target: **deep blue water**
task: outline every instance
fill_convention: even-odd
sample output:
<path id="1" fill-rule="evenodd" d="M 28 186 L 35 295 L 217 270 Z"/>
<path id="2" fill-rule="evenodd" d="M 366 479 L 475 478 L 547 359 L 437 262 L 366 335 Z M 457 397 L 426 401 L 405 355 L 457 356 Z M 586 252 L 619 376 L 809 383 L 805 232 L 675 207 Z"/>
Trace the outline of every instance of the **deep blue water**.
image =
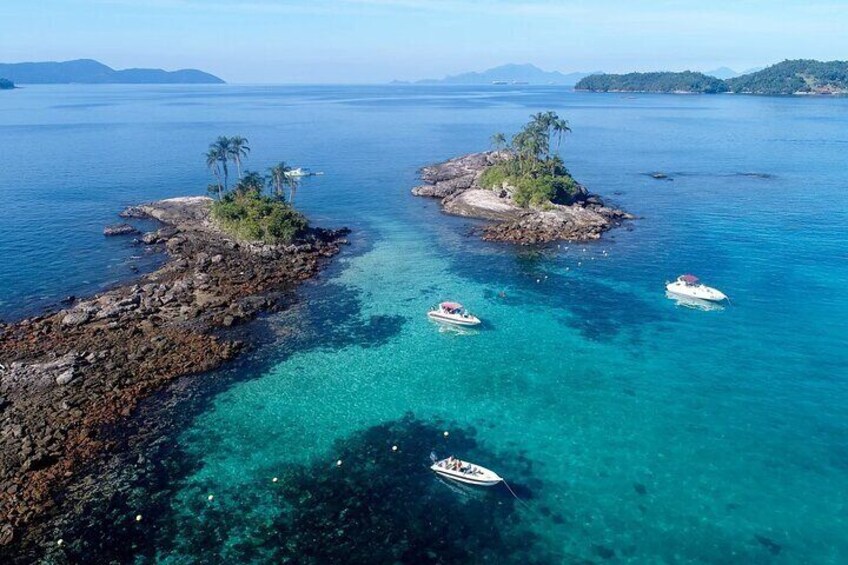
<path id="1" fill-rule="evenodd" d="M 170 526 L 156 557 L 173 563 L 203 555 L 244 560 L 249 540 L 256 559 L 276 557 L 267 531 L 288 507 L 272 496 L 270 478 L 301 465 L 334 463 L 357 433 L 412 412 L 421 422 L 474 434 L 482 464 L 508 471 L 530 501 L 499 527 L 538 536 L 539 557 L 640 562 L 845 562 L 848 558 L 848 347 L 848 99 L 584 94 L 553 87 L 73 87 L 30 87 L 4 94 L 0 111 L 1 182 L 5 205 L 0 210 L 0 318 L 36 312 L 69 294 L 91 293 L 154 264 L 126 239 L 105 239 L 100 231 L 124 205 L 156 198 L 201 193 L 210 179 L 201 159 L 207 143 L 219 134 L 247 136 L 253 148 L 247 167 L 262 170 L 281 159 L 326 173 L 306 181 L 295 202 L 317 225 L 353 227 L 353 245 L 324 277 L 304 290 L 301 306 L 268 322 L 281 330 L 259 354 L 265 362 L 243 365 L 241 380 L 214 398 L 176 440 L 181 456 L 197 465 L 179 478 L 157 523 Z M 533 112 L 550 109 L 569 119 L 573 132 L 563 145 L 562 155 L 576 179 L 641 218 L 594 243 L 531 250 L 488 244 L 466 236 L 468 222 L 440 215 L 436 204 L 408 195 L 421 165 L 485 147 L 493 131 L 514 132 Z M 683 272 L 693 272 L 729 294 L 733 304 L 713 312 L 681 307 L 664 296 L 663 282 Z M 423 317 L 428 306 L 443 297 L 461 300 L 488 322 L 484 329 L 467 335 L 440 332 Z M 644 174 L 659 169 L 674 181 L 657 181 Z M 450 451 L 449 441 L 434 433 L 433 445 Z M 494 494 L 482 504 L 505 503 Z"/>

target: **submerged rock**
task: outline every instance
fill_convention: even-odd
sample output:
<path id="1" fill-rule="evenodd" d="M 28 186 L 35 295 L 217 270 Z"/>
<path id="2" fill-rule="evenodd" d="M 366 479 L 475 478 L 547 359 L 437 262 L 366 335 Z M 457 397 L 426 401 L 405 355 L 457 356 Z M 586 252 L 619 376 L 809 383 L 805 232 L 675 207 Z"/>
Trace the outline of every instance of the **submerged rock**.
<path id="1" fill-rule="evenodd" d="M 213 561 L 232 534 L 249 538 L 252 543 L 239 546 L 231 556 L 238 561 L 329 563 L 481 563 L 486 562 L 549 563 L 558 561 L 550 549 L 533 533 L 511 494 L 503 486 L 481 489 L 442 480 L 430 471 L 429 454 L 435 450 L 440 457 L 453 453 L 469 460 L 497 462 L 498 471 L 510 478 L 529 474 L 529 466 L 522 466 L 516 454 L 496 455 L 477 442 L 469 431 L 452 428 L 448 439 L 443 436 L 444 426 L 409 417 L 369 427 L 335 442 L 330 450 L 307 465 L 274 465 L 287 470 L 279 475 L 270 470 L 264 475 L 280 477 L 261 491 L 261 498 L 270 497 L 279 514 L 261 526 L 211 507 L 199 496 L 187 514 L 193 522 L 202 521 L 205 530 L 218 532 L 217 540 L 198 532 L 182 538 L 180 552 L 202 561 Z M 193 532 L 191 523 L 179 524 L 177 531 Z"/>
<path id="2" fill-rule="evenodd" d="M 136 228 L 130 225 L 125 223 L 115 224 L 106 226 L 103 231 L 103 236 L 113 236 L 133 234 L 139 232 Z"/>

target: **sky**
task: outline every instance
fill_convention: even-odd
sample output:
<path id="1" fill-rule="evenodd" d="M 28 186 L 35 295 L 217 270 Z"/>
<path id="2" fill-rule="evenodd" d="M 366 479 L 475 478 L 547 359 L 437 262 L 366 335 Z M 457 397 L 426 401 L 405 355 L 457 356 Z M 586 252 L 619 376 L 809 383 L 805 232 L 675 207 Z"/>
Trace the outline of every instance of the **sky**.
<path id="1" fill-rule="evenodd" d="M 372 83 L 433 78 L 510 63 L 532 63 L 546 70 L 623 72 L 657 70 L 709 70 L 724 66 L 740 71 L 794 58 L 848 59 L 848 0 L 391 0 L 0 0 L 0 63 L 93 58 L 113 67 L 200 68 L 234 83 Z"/>

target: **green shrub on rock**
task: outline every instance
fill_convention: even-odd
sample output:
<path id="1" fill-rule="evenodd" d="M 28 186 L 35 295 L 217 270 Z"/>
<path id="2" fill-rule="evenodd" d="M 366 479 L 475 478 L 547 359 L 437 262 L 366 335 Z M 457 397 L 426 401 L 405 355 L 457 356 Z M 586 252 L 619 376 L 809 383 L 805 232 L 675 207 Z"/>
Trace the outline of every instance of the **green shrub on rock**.
<path id="1" fill-rule="evenodd" d="M 279 199 L 249 191 L 227 193 L 220 200 L 213 202 L 211 214 L 224 230 L 241 239 L 252 241 L 260 241 L 270 244 L 290 243 L 305 232 L 308 227 L 308 222 L 304 216 Z"/>

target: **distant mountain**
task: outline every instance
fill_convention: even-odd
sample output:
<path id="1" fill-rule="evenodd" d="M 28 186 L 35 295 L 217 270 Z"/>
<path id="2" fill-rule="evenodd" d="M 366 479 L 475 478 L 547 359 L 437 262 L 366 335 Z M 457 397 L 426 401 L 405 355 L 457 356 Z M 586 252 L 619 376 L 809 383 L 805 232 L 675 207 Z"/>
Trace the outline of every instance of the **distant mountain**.
<path id="1" fill-rule="evenodd" d="M 713 93 L 730 92 L 744 94 L 776 95 L 819 94 L 848 94 L 848 61 L 787 60 L 755 72 L 723 80 L 713 76 L 689 71 L 675 72 L 633 73 L 621 75 L 593 75 L 583 79 L 575 85 L 575 89 L 597 92 Z"/>
<path id="2" fill-rule="evenodd" d="M 16 88 L 13 82 L 9 80 L 4 78 L 0 78 L 0 90 L 8 90 Z"/>
<path id="3" fill-rule="evenodd" d="M 591 73 L 572 73 L 566 74 L 555 71 L 545 71 L 531 64 L 507 64 L 479 72 L 470 72 L 449 76 L 442 79 L 426 79 L 417 81 L 416 84 L 443 84 L 466 85 L 484 85 L 496 83 L 558 84 L 563 85 L 573 85 Z"/>
<path id="4" fill-rule="evenodd" d="M 68 84 L 72 83 L 101 84 L 224 84 L 223 80 L 213 75 L 194 69 L 186 69 L 168 72 L 161 69 L 137 69 L 115 70 L 95 60 L 82 59 L 63 62 L 35 62 L 8 64 L 0 64 L 0 75 L 19 84 Z"/>
<path id="5" fill-rule="evenodd" d="M 726 81 L 730 92 L 748 94 L 848 94 L 848 61 L 834 61 L 824 62 L 813 60 L 785 60 L 760 71 L 734 78 Z"/>
<path id="6" fill-rule="evenodd" d="M 663 72 L 593 75 L 580 80 L 575 86 L 575 90 L 583 90 L 597 92 L 638 92 L 661 93 L 712 93 L 725 92 L 728 88 L 723 80 L 697 72 L 686 71 L 684 72 Z"/>
<path id="7" fill-rule="evenodd" d="M 709 71 L 704 72 L 704 74 L 710 76 L 721 79 L 727 79 L 736 77 L 741 74 L 727 67 L 721 67 L 716 69 Z"/>

